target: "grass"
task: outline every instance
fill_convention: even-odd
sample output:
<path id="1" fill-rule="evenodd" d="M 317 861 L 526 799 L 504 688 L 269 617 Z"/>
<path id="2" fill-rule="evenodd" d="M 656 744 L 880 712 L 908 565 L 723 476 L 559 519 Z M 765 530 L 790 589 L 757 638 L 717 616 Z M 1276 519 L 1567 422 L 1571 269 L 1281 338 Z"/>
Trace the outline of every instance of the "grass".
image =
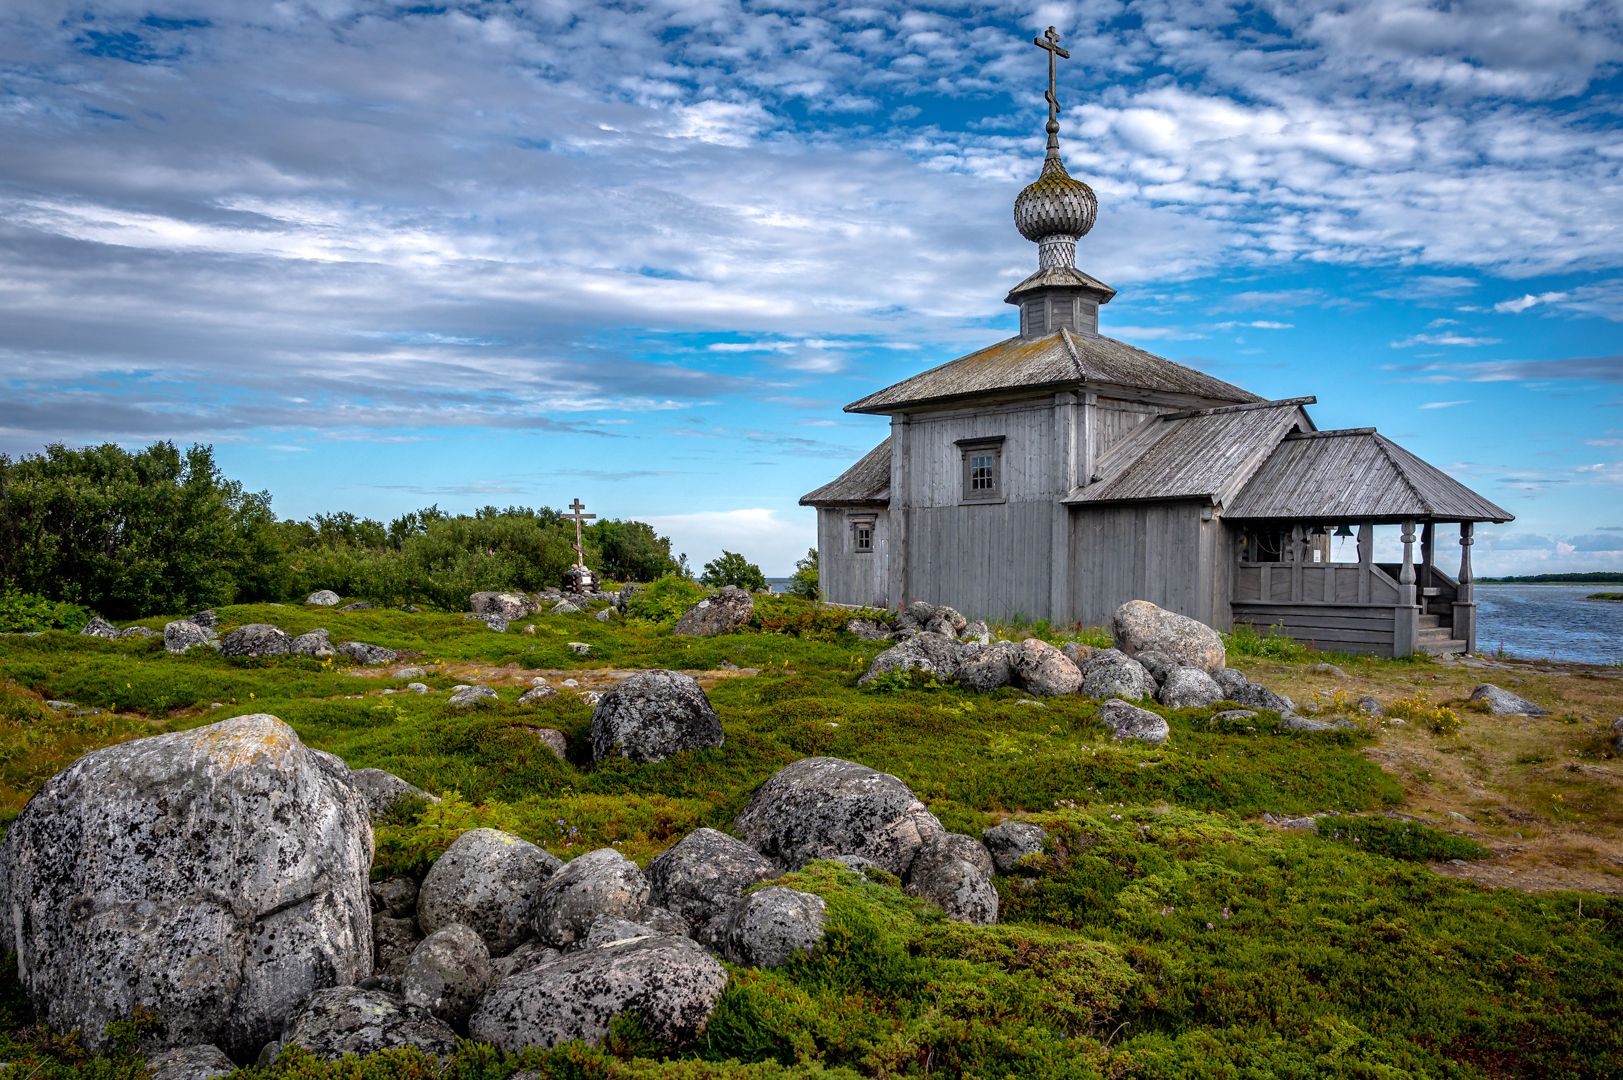
<path id="1" fill-rule="evenodd" d="M 1623 592 L 1598 592 L 1587 595 L 1587 599 L 1599 601 L 1623 601 Z"/>
<path id="2" fill-rule="evenodd" d="M 446 1068 L 399 1051 L 340 1066 L 293 1054 L 248 1076 L 503 1077 L 522 1067 L 550 1076 L 956 1075 L 1057 1077 L 1266 1076 L 1604 1076 L 1622 1072 L 1623 902 L 1603 894 L 1489 889 L 1436 872 L 1495 865 L 1494 838 L 1387 816 L 1457 773 L 1482 786 L 1479 739 L 1503 720 L 1461 711 L 1463 730 L 1435 731 L 1426 723 L 1312 735 L 1207 723 L 1215 709 L 1168 711 L 1173 738 L 1161 747 L 1115 743 L 1086 699 L 1048 699 L 1037 709 L 1013 689 L 976 697 L 949 686 L 858 690 L 855 679 L 883 646 L 840 635 L 833 615 L 775 599 L 754 631 L 715 639 L 674 639 L 666 623 L 542 615 L 501 635 L 452 615 L 254 605 L 220 610 L 226 628 L 255 621 L 388 645 L 422 668 L 434 693 L 382 695 L 392 672 L 288 658 L 249 662 L 200 653 L 172 658 L 154 641 L 88 639 L 54 631 L 0 644 L 0 811 L 8 821 L 46 778 L 92 747 L 250 712 L 271 712 L 354 767 L 378 766 L 445 797 L 440 803 L 403 806 L 377 830 L 376 874 L 420 874 L 463 829 L 487 825 L 516 832 L 564 857 L 610 845 L 642 863 L 700 824 L 726 829 L 756 787 L 781 765 L 813 753 L 850 758 L 901 776 L 952 830 L 973 833 L 1014 813 L 1042 823 L 1054 838 L 1028 885 L 1002 878 L 1003 924 L 985 929 L 953 925 L 888 882 L 817 863 L 787 880 L 827 898 L 831 931 L 820 953 L 775 971 L 737 969 L 704 1035 L 664 1056 L 627 1019 L 605 1046 L 505 1057 L 466 1043 Z M 594 686 L 651 665 L 696 671 L 724 722 L 725 745 L 660 763 L 589 762 L 589 709 L 570 693 L 523 708 L 514 699 L 534 671 Z M 1279 639 L 1245 632 L 1230 637 L 1231 663 L 1304 701 L 1372 691 L 1434 710 L 1464 698 L 1466 687 L 1438 664 L 1337 657 L 1347 683 L 1336 688 Z M 1578 793 L 1606 791 L 1607 776 L 1565 770 L 1592 733 L 1559 714 L 1535 729 L 1523 721 L 1494 769 L 1523 770 L 1543 828 L 1573 829 L 1613 812 Z M 139 1076 L 132 1051 L 92 1057 L 70 1036 L 39 1031 L 12 983 L 0 986 L 0 1057 L 32 1076 Z M 459 714 L 444 705 L 451 684 L 477 681 L 502 688 L 500 702 Z M 1322 814 L 1316 834 L 1259 825 L 1261 814 Z M 560 762 L 527 729 L 541 725 L 565 731 L 572 756 Z M 102 715 L 74 717 L 43 708 L 45 697 L 103 708 Z M 1395 767 L 1383 754 L 1424 752 L 1426 782 L 1406 756 Z"/>

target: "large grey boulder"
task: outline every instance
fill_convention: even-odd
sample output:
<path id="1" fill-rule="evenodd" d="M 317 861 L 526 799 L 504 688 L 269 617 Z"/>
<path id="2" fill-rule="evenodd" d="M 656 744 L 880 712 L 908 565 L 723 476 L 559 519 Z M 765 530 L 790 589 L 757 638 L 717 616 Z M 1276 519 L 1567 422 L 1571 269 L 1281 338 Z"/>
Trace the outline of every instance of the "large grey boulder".
<path id="1" fill-rule="evenodd" d="M 385 914 L 374 914 L 373 974 L 395 986 L 403 975 L 407 964 L 424 936 L 418 926 L 415 914 L 400 916 Z"/>
<path id="2" fill-rule="evenodd" d="M 289 643 L 288 653 L 320 659 L 333 657 L 338 654 L 332 643 L 327 629 L 319 628 L 294 637 Z"/>
<path id="3" fill-rule="evenodd" d="M 848 621 L 845 627 L 846 632 L 861 640 L 870 641 L 890 640 L 893 635 L 888 628 L 871 619 L 858 618 Z"/>
<path id="4" fill-rule="evenodd" d="M 470 612 L 481 615 L 493 615 L 510 622 L 520 619 L 539 610 L 538 605 L 528 597 L 515 592 L 482 591 L 473 593 L 469 600 Z"/>
<path id="5" fill-rule="evenodd" d="M 306 600 L 307 605 L 329 607 L 339 605 L 340 599 L 338 594 L 331 590 L 322 589 L 311 593 Z"/>
<path id="6" fill-rule="evenodd" d="M 1126 700 L 1138 700 L 1154 696 L 1157 690 L 1155 680 L 1139 662 L 1116 649 L 1095 651 L 1082 671 L 1081 693 L 1092 698 L 1120 698 Z"/>
<path id="7" fill-rule="evenodd" d="M 522 971 L 527 970 L 558 959 L 563 954 L 558 950 L 533 939 L 526 942 L 506 956 L 493 961 L 498 977 L 497 981 Z"/>
<path id="8" fill-rule="evenodd" d="M 277 627 L 267 624 L 246 624 L 225 635 L 220 650 L 222 655 L 238 657 L 269 657 L 288 654 L 292 637 Z"/>
<path id="9" fill-rule="evenodd" d="M 1136 740 L 1157 744 L 1164 743 L 1170 735 L 1170 728 L 1165 719 L 1157 714 L 1119 699 L 1109 699 L 1100 706 L 1097 716 L 1112 732 L 1114 738 L 1118 740 Z"/>
<path id="10" fill-rule="evenodd" d="M 456 1047 L 456 1035 L 450 1026 L 425 1010 L 406 1005 L 400 998 L 380 990 L 344 986 L 321 990 L 311 995 L 299 1015 L 287 1026 L 278 1045 L 267 1048 L 265 1056 L 273 1060 L 288 1045 L 298 1046 L 315 1056 L 333 1061 L 350 1054 L 363 1055 L 391 1049 L 412 1048 L 434 1056 L 449 1057 Z"/>
<path id="11" fill-rule="evenodd" d="M 417 798 L 433 802 L 440 801 L 437 797 L 384 770 L 372 768 L 354 769 L 351 774 L 352 784 L 365 800 L 371 820 L 375 822 L 383 817 L 403 798 Z"/>
<path id="12" fill-rule="evenodd" d="M 736 632 L 744 628 L 754 616 L 753 599 L 748 591 L 729 585 L 692 606 L 682 615 L 672 633 L 677 636 L 713 636 Z"/>
<path id="13" fill-rule="evenodd" d="M 218 648 L 217 636 L 211 629 L 189 620 L 174 620 L 165 625 L 163 633 L 165 649 L 170 653 L 179 654 L 197 647 Z"/>
<path id="14" fill-rule="evenodd" d="M 657 762 L 684 751 L 722 746 L 724 738 L 720 719 L 695 679 L 677 671 L 655 670 L 636 673 L 611 687 L 596 704 L 590 725 L 594 761 L 617 755 L 641 762 Z"/>
<path id="15" fill-rule="evenodd" d="M 1022 859 L 1043 852 L 1048 833 L 1040 826 L 1027 821 L 1007 821 L 983 830 L 982 839 L 993 861 L 997 873 L 1008 874 L 1014 871 Z"/>
<path id="16" fill-rule="evenodd" d="M 650 890 L 647 880 L 637 865 L 610 847 L 585 853 L 565 864 L 541 885 L 536 901 L 534 923 L 535 935 L 546 943 L 566 950 L 585 940 L 595 919 L 604 913 L 636 921 L 649 903 Z"/>
<path id="17" fill-rule="evenodd" d="M 98 616 L 92 616 L 79 633 L 83 636 L 93 636 L 108 639 L 115 639 L 120 636 L 120 632 L 116 626 Z"/>
<path id="18" fill-rule="evenodd" d="M 356 663 L 367 666 L 378 666 L 395 662 L 399 655 L 396 651 L 378 645 L 354 641 L 347 641 L 337 645 L 337 651 Z"/>
<path id="19" fill-rule="evenodd" d="M 1153 650 L 1165 653 L 1179 664 L 1211 672 L 1225 666 L 1225 649 L 1220 635 L 1210 627 L 1191 618 L 1165 610 L 1147 601 L 1135 600 L 1122 605 L 1113 615 L 1111 628 L 1116 647 L 1129 656 Z"/>
<path id="20" fill-rule="evenodd" d="M 1178 667 L 1171 670 L 1166 676 L 1158 694 L 1159 702 L 1170 708 L 1199 708 L 1212 705 L 1225 699 L 1224 692 L 1211 676 L 1199 668 Z"/>
<path id="21" fill-rule="evenodd" d="M 311 990 L 365 979 L 371 972 L 371 914 L 367 883 L 374 846 L 365 804 L 339 759 L 305 748 L 291 728 L 272 715 L 255 713 L 188 731 L 159 735 L 93 751 L 45 783 L 12 825 L 0 851 L 0 923 L 38 1017 L 58 1030 L 81 1028 L 91 1046 L 102 1047 L 104 1026 L 145 1007 L 161 1019 L 166 1046 L 212 1043 L 241 1058 L 273 1038 Z"/>
<path id="22" fill-rule="evenodd" d="M 668 1045 L 681 1045 L 703 1029 L 728 980 L 726 970 L 704 948 L 686 937 L 665 934 L 630 939 L 576 952 L 505 978 L 481 998 L 468 1024 L 471 1037 L 511 1053 L 530 1046 L 550 1047 L 575 1039 L 599 1045 L 608 1034 L 611 1021 L 622 1013 L 635 1012 L 648 1032 Z"/>
<path id="23" fill-rule="evenodd" d="M 448 706 L 456 708 L 470 708 L 498 699 L 498 693 L 491 687 L 475 685 L 463 687 L 454 691 L 447 701 Z"/>
<path id="24" fill-rule="evenodd" d="M 750 893 L 738 901 L 726 924 L 722 945 L 725 956 L 734 963 L 758 967 L 775 967 L 783 965 L 796 955 L 807 955 L 814 951 L 824 935 L 826 903 L 821 897 L 802 891 L 779 886 L 769 886 Z"/>
<path id="25" fill-rule="evenodd" d="M 466 613 L 463 618 L 468 621 L 477 621 L 483 623 L 488 629 L 498 633 L 505 633 L 509 626 L 509 620 L 499 615 L 491 613 Z"/>
<path id="26" fill-rule="evenodd" d="M 1020 643 L 1013 657 L 1014 680 L 1031 694 L 1051 696 L 1077 693 L 1082 684 L 1082 675 L 1075 665 L 1057 648 L 1038 638 L 1028 638 Z"/>
<path id="27" fill-rule="evenodd" d="M 956 676 L 959 686 L 969 692 L 986 693 L 1011 684 L 1015 677 L 1015 662 L 1020 650 L 1016 644 L 1005 640 L 984 645 L 966 642 L 956 666 Z"/>
<path id="28" fill-rule="evenodd" d="M 1549 715 L 1549 711 L 1525 698 L 1491 684 L 1481 684 L 1474 688 L 1469 698 L 1470 702 L 1483 706 L 1493 715 L 1508 716 L 1543 717 Z"/>
<path id="29" fill-rule="evenodd" d="M 188 620 L 211 631 L 218 629 L 219 619 L 217 613 L 211 609 L 204 609 L 189 616 Z"/>
<path id="30" fill-rule="evenodd" d="M 826 757 L 810 757 L 791 763 L 769 778 L 756 792 L 735 823 L 738 835 L 768 857 L 792 869 L 813 859 L 847 855 L 863 856 L 891 873 L 902 876 L 925 841 L 945 831 L 938 820 L 899 778 L 850 761 Z"/>
<path id="31" fill-rule="evenodd" d="M 652 903 L 665 907 L 688 922 L 697 941 L 710 946 L 717 945 L 727 917 L 746 888 L 777 876 L 778 868 L 748 844 L 715 829 L 698 828 L 651 861 L 646 871 Z"/>
<path id="32" fill-rule="evenodd" d="M 529 937 L 542 885 L 563 865 L 555 856 L 520 838 L 494 829 L 481 828 L 462 833 L 436 861 L 425 876 L 418 899 L 418 922 L 426 935 L 453 923 L 463 923 L 480 935 L 493 956 L 503 956 Z"/>
<path id="33" fill-rule="evenodd" d="M 447 1023 L 457 1027 L 464 1023 L 478 999 L 497 979 L 487 947 L 477 933 L 465 925 L 453 922 L 426 937 L 415 949 L 405 967 L 401 982 L 401 995 L 407 1005 L 426 1010 Z"/>
<path id="34" fill-rule="evenodd" d="M 236 1065 L 214 1044 L 199 1044 L 162 1051 L 147 1058 L 148 1080 L 214 1080 L 236 1071 Z"/>
<path id="35" fill-rule="evenodd" d="M 1251 681 L 1241 672 L 1227 667 L 1213 673 L 1213 679 L 1222 691 L 1226 699 L 1251 709 L 1267 709 L 1283 714 L 1295 712 L 1295 706 L 1290 698 Z"/>
<path id="36" fill-rule="evenodd" d="M 999 908 L 998 894 L 992 882 L 994 863 L 986 847 L 974 838 L 958 834 L 943 833 L 932 837 L 921 846 L 908 872 L 907 891 L 935 903 L 949 919 L 979 925 L 990 925 L 996 922 Z"/>
<path id="37" fill-rule="evenodd" d="M 879 676 L 892 671 L 918 670 L 945 678 L 956 678 L 959 662 L 968 648 L 954 637 L 934 632 L 919 632 L 879 654 L 859 681 L 859 685 L 868 685 Z"/>

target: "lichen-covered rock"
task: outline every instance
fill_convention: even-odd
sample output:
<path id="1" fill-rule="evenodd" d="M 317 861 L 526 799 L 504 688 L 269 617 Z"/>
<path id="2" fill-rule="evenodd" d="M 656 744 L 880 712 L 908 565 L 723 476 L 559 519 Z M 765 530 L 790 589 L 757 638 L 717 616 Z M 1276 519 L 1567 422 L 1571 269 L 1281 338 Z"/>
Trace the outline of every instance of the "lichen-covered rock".
<path id="1" fill-rule="evenodd" d="M 1098 650 L 1092 646 L 1079 642 L 1068 642 L 1060 647 L 1061 653 L 1075 664 L 1079 671 L 1083 670 L 1088 662 Z"/>
<path id="2" fill-rule="evenodd" d="M 424 879 L 418 901 L 418 922 L 426 934 L 453 923 L 463 923 L 480 935 L 493 956 L 505 955 L 530 936 L 541 888 L 563 864 L 556 857 L 521 838 L 493 829 L 481 828 L 462 833 L 435 862 Z"/>
<path id="3" fill-rule="evenodd" d="M 1157 744 L 1164 743 L 1170 735 L 1170 728 L 1165 719 L 1157 714 L 1119 699 L 1114 698 L 1103 702 L 1096 715 L 1112 732 L 1114 738 L 1118 740 L 1137 740 Z"/>
<path id="4" fill-rule="evenodd" d="M 923 842 L 944 831 L 939 821 L 904 783 L 894 776 L 843 759 L 812 756 L 789 764 L 767 780 L 756 792 L 735 823 L 738 835 L 767 857 L 793 869 L 813 859 L 845 855 L 860 855 L 899 877 L 905 873 Z"/>
<path id="5" fill-rule="evenodd" d="M 681 1045 L 702 1030 L 727 983 L 726 969 L 697 943 L 676 935 L 653 935 L 583 950 L 504 978 L 480 1000 L 468 1024 L 471 1037 L 511 1053 L 529 1046 L 551 1047 L 575 1039 L 599 1045 L 607 1035 L 611 1021 L 621 1013 L 634 1012 L 649 1033 L 669 1046 Z"/>
<path id="6" fill-rule="evenodd" d="M 584 941 L 598 915 L 608 914 L 634 920 L 642 914 L 649 901 L 650 892 L 647 880 L 637 865 L 610 847 L 585 853 L 565 864 L 545 881 L 538 893 L 535 909 L 534 928 L 536 936 L 545 943 L 565 949 Z"/>
<path id="7" fill-rule="evenodd" d="M 976 621 L 968 623 L 958 631 L 958 637 L 962 642 L 989 645 L 992 640 L 991 629 L 985 621 Z"/>
<path id="8" fill-rule="evenodd" d="M 450 1026 L 425 1010 L 406 1005 L 400 998 L 382 991 L 345 986 L 319 990 L 310 996 L 300 1013 L 284 1031 L 279 1045 L 267 1051 L 272 1058 L 285 1046 L 297 1045 L 315 1056 L 333 1061 L 350 1054 L 364 1055 L 390 1049 L 413 1048 L 433 1056 L 448 1057 L 455 1049 L 456 1035 Z"/>
<path id="9" fill-rule="evenodd" d="M 954 637 L 932 632 L 919 632 L 879 654 L 859 681 L 859 685 L 868 685 L 879 676 L 892 671 L 919 670 L 946 678 L 955 678 L 960 660 L 964 655 L 967 647 Z"/>
<path id="10" fill-rule="evenodd" d="M 157 632 L 142 626 L 132 626 L 121 629 L 118 633 L 118 638 L 143 637 L 157 636 Z"/>
<path id="11" fill-rule="evenodd" d="M 418 944 L 424 937 L 413 913 L 409 916 L 379 915 L 374 916 L 373 949 L 374 976 L 397 984 Z"/>
<path id="12" fill-rule="evenodd" d="M 1470 702 L 1484 706 L 1491 715 L 1540 717 L 1549 715 L 1549 711 L 1525 698 L 1491 684 L 1481 684 L 1474 688 L 1469 698 Z"/>
<path id="13" fill-rule="evenodd" d="M 368 601 L 356 601 L 342 606 L 337 610 L 348 612 L 371 610 L 375 609 L 377 605 Z"/>
<path id="14" fill-rule="evenodd" d="M 409 878 L 395 877 L 372 883 L 369 889 L 374 911 L 394 917 L 414 916 L 419 888 L 418 883 Z"/>
<path id="15" fill-rule="evenodd" d="M 983 830 L 982 839 L 993 861 L 995 870 L 1004 875 L 1014 871 L 1022 859 L 1042 852 L 1048 835 L 1041 826 L 1025 821 L 1007 821 Z"/>
<path id="16" fill-rule="evenodd" d="M 289 643 L 288 653 L 322 659 L 336 656 L 337 652 L 330 639 L 329 631 L 324 628 L 319 628 L 294 637 Z"/>
<path id="17" fill-rule="evenodd" d="M 367 666 L 375 666 L 393 663 L 398 659 L 399 654 L 395 651 L 378 645 L 354 641 L 347 641 L 337 645 L 337 650 L 352 661 Z"/>
<path id="18" fill-rule="evenodd" d="M 554 961 L 563 954 L 558 950 L 533 939 L 520 946 L 507 956 L 492 960 L 498 975 L 498 981 L 509 976 Z"/>
<path id="19" fill-rule="evenodd" d="M 1225 649 L 1220 635 L 1210 627 L 1191 618 L 1165 610 L 1147 601 L 1137 600 L 1122 605 L 1113 615 L 1111 628 L 1116 647 L 1129 656 L 1152 650 L 1165 653 L 1181 666 L 1196 667 L 1209 673 L 1225 666 Z"/>
<path id="20" fill-rule="evenodd" d="M 1119 650 L 1097 650 L 1089 659 L 1082 673 L 1081 693 L 1092 698 L 1120 698 L 1126 700 L 1139 700 L 1154 696 L 1157 690 L 1155 680 L 1142 665 Z"/>
<path id="21" fill-rule="evenodd" d="M 518 697 L 518 704 L 529 705 L 558 696 L 558 691 L 543 681 L 532 686 Z"/>
<path id="22" fill-rule="evenodd" d="M 497 699 L 497 692 L 492 688 L 485 686 L 466 686 L 454 691 L 446 703 L 450 706 L 457 708 L 467 708 L 477 706 L 484 702 Z"/>
<path id="23" fill-rule="evenodd" d="M 383 770 L 368 768 L 352 770 L 351 776 L 353 785 L 365 800 L 371 820 L 375 822 L 382 818 L 402 798 L 418 798 L 437 803 L 438 798 L 398 777 Z"/>
<path id="24" fill-rule="evenodd" d="M 518 593 L 508 592 L 483 591 L 471 594 L 469 601 L 470 612 L 480 615 L 493 615 L 509 622 L 515 621 L 539 610 L 537 605 L 528 597 Z"/>
<path id="25" fill-rule="evenodd" d="M 217 613 L 211 609 L 204 609 L 188 617 L 190 621 L 211 631 L 217 629 L 219 622 Z"/>
<path id="26" fill-rule="evenodd" d="M 1077 693 L 1082 684 L 1082 674 L 1060 650 L 1038 638 L 1029 638 L 1019 643 L 1013 658 L 1014 680 L 1028 692 L 1043 696 L 1053 696 Z"/>
<path id="27" fill-rule="evenodd" d="M 648 863 L 647 873 L 651 902 L 664 907 L 687 920 L 697 941 L 710 946 L 717 945 L 727 917 L 746 888 L 779 875 L 778 867 L 746 843 L 714 829 L 698 828 Z"/>
<path id="28" fill-rule="evenodd" d="M 581 948 L 594 948 L 638 938 L 658 935 L 659 931 L 648 925 L 611 914 L 601 914 L 594 919 L 586 936 L 580 944 Z"/>
<path id="29" fill-rule="evenodd" d="M 640 762 L 657 762 L 682 751 L 719 747 L 724 740 L 720 719 L 697 682 L 690 676 L 670 670 L 641 671 L 614 685 L 601 697 L 592 714 L 591 733 L 594 761 L 617 754 Z"/>
<path id="30" fill-rule="evenodd" d="M 883 626 L 874 620 L 858 618 L 848 621 L 845 627 L 846 631 L 861 640 L 872 641 L 889 640 L 893 636 L 888 627 Z"/>
<path id="31" fill-rule="evenodd" d="M 943 833 L 929 838 L 920 848 L 907 874 L 907 892 L 935 903 L 949 919 L 979 925 L 991 925 L 997 921 L 999 898 L 992 880 L 994 865 L 991 855 L 977 839 L 959 834 Z"/>
<path id="32" fill-rule="evenodd" d="M 813 952 L 823 937 L 827 904 L 820 896 L 785 887 L 769 886 L 750 893 L 737 902 L 726 923 L 722 941 L 723 954 L 734 963 L 758 967 L 779 967 L 797 955 L 807 955 Z"/>
<path id="33" fill-rule="evenodd" d="M 246 624 L 225 635 L 220 650 L 222 655 L 240 657 L 267 657 L 284 655 L 288 652 L 292 638 L 285 631 L 268 624 Z"/>
<path id="34" fill-rule="evenodd" d="M 236 1071 L 236 1065 L 214 1044 L 199 1044 L 167 1050 L 148 1057 L 146 1062 L 149 1080 L 215 1080 Z"/>
<path id="35" fill-rule="evenodd" d="M 1173 671 L 1182 666 L 1177 659 L 1160 650 L 1152 649 L 1137 653 L 1133 658 L 1138 661 L 1158 684 L 1164 683 Z"/>
<path id="36" fill-rule="evenodd" d="M 311 593 L 306 600 L 306 604 L 316 606 L 330 607 L 336 605 L 341 601 L 339 596 L 335 591 L 322 589 Z"/>
<path id="37" fill-rule="evenodd" d="M 531 726 L 525 725 L 524 730 L 542 744 L 561 761 L 567 760 L 568 744 L 566 735 L 562 731 L 552 728 Z M 556 690 L 552 693 L 556 697 Z"/>
<path id="38" fill-rule="evenodd" d="M 269 1041 L 312 989 L 364 979 L 371 971 L 371 911 L 366 885 L 374 847 L 364 802 L 341 761 L 306 748 L 290 727 L 271 715 L 256 714 L 95 750 L 46 782 L 14 822 L 0 850 L 0 922 L 38 1016 L 59 1031 L 79 1027 L 93 1046 L 101 1046 L 105 1025 L 144 1007 L 159 1016 L 168 1046 L 213 1043 L 240 1057 Z"/>
<path id="39" fill-rule="evenodd" d="M 116 626 L 98 616 L 92 616 L 79 633 L 83 636 L 93 636 L 108 639 L 115 639 L 120 636 L 120 632 Z"/>
<path id="40" fill-rule="evenodd" d="M 675 636 L 715 636 L 739 631 L 750 622 L 754 613 L 753 599 L 748 591 L 729 585 L 692 606 L 682 615 L 673 631 Z"/>
<path id="41" fill-rule="evenodd" d="M 1211 676 L 1201 669 L 1189 667 L 1176 667 L 1166 675 L 1157 697 L 1161 703 L 1170 708 L 1201 708 L 1215 704 L 1225 698 L 1224 692 Z"/>
<path id="42" fill-rule="evenodd" d="M 1279 726 L 1281 730 L 1302 733 L 1316 733 L 1337 730 L 1339 726 L 1335 723 L 1311 717 L 1304 717 L 1294 713 L 1284 713 L 1281 717 Z"/>
<path id="43" fill-rule="evenodd" d="M 563 599 L 558 601 L 550 610 L 551 615 L 562 615 L 579 614 L 586 610 L 581 606 L 567 599 Z"/>
<path id="44" fill-rule="evenodd" d="M 1259 684 L 1252 682 L 1242 673 L 1234 669 L 1225 668 L 1213 673 L 1213 678 L 1223 692 L 1225 699 L 1252 709 L 1267 709 L 1283 714 L 1295 711 L 1294 702 L 1288 697 L 1277 693 Z"/>
<path id="45" fill-rule="evenodd" d="M 1020 647 L 1011 642 L 1000 641 L 985 645 L 966 643 L 956 666 L 956 676 L 959 686 L 970 692 L 987 693 L 1008 685 L 1014 680 L 1015 662 Z"/>
<path id="46" fill-rule="evenodd" d="M 1356 706 L 1359 711 L 1367 715 L 1375 717 L 1381 717 L 1385 715 L 1385 709 L 1380 700 L 1372 695 L 1364 695 L 1357 699 Z"/>
<path id="47" fill-rule="evenodd" d="M 175 620 L 166 624 L 163 632 L 165 648 L 168 652 L 177 654 L 186 652 L 195 647 L 217 647 L 216 636 L 211 629 L 189 620 Z"/>
<path id="48" fill-rule="evenodd" d="M 497 614 L 483 613 L 468 613 L 464 615 L 464 620 L 482 622 L 489 630 L 499 633 L 505 633 L 509 626 L 509 620 Z"/>
<path id="49" fill-rule="evenodd" d="M 454 1027 L 464 1024 L 478 999 L 496 980 L 497 976 L 486 946 L 478 934 L 464 924 L 454 923 L 443 927 L 424 938 L 411 955 L 401 979 L 401 996 L 407 1005 L 424 1009 Z"/>

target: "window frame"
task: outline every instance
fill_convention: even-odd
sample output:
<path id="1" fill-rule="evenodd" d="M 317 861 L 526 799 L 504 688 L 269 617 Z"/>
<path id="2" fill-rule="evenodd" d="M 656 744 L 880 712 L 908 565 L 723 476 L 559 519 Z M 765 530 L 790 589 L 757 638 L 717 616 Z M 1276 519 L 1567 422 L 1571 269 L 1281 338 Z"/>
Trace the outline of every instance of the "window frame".
<path id="1" fill-rule="evenodd" d="M 1007 497 L 1004 482 L 1003 459 L 1003 446 L 1006 436 L 995 436 L 961 439 L 955 443 L 961 453 L 961 472 L 960 505 L 981 505 L 1006 503 Z M 983 456 L 990 458 L 991 485 L 989 489 L 975 490 L 974 459 Z"/>
<path id="2" fill-rule="evenodd" d="M 848 517 L 847 546 L 850 554 L 874 554 L 877 526 L 877 515 L 870 514 L 866 515 L 856 514 Z M 859 540 L 859 532 L 866 529 L 868 541 L 867 546 L 862 546 Z"/>

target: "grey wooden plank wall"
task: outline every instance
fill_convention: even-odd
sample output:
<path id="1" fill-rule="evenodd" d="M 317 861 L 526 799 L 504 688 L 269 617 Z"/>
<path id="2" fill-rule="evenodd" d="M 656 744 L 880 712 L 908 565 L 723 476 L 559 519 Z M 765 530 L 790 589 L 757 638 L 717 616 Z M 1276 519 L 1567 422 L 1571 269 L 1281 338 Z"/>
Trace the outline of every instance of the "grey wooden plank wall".
<path id="1" fill-rule="evenodd" d="M 900 602 L 920 600 L 951 605 L 969 617 L 1001 620 L 1019 615 L 1033 619 L 1050 617 L 1051 522 L 1053 509 L 1047 501 L 1009 502 L 1001 504 L 929 507 L 913 511 L 910 520 L 910 555 L 907 566 L 907 594 Z"/>
<path id="2" fill-rule="evenodd" d="M 1234 623 L 1250 623 L 1261 633 L 1266 633 L 1272 628 L 1300 641 L 1336 651 L 1359 652 L 1388 656 L 1393 654 L 1395 607 L 1381 605 L 1277 604 L 1235 601 L 1233 605 Z"/>
<path id="3" fill-rule="evenodd" d="M 957 440 L 1002 436 L 1002 468 L 1005 497 L 1010 501 L 1051 500 L 1059 494 L 1054 490 L 1053 439 L 1053 406 L 1051 398 L 1040 402 L 990 407 L 971 413 L 955 413 L 915 417 L 908 426 L 907 447 L 909 462 L 906 492 L 893 492 L 893 502 L 899 495 L 910 507 L 957 507 L 962 496 L 962 455 Z"/>
<path id="4" fill-rule="evenodd" d="M 1181 502 L 1124 504 L 1076 508 L 1071 538 L 1073 609 L 1084 625 L 1104 625 L 1119 605 L 1139 598 L 1210 624 L 1214 620 L 1211 575 L 1201 576 L 1202 565 L 1215 566 L 1218 529 L 1214 521 L 1202 521 L 1202 505 L 1194 500 Z"/>
<path id="5" fill-rule="evenodd" d="M 1094 433 L 1093 460 L 1097 461 L 1110 448 L 1145 421 L 1161 412 L 1171 411 L 1170 407 L 1100 397 L 1097 403 L 1092 428 Z"/>
<path id="6" fill-rule="evenodd" d="M 888 514 L 881 509 L 875 518 L 874 549 L 870 554 L 851 551 L 851 519 L 853 515 L 870 515 L 873 511 L 854 511 L 841 508 L 824 508 L 818 510 L 818 543 L 820 579 L 824 599 L 833 603 L 887 606 L 888 562 L 890 551 Z"/>

